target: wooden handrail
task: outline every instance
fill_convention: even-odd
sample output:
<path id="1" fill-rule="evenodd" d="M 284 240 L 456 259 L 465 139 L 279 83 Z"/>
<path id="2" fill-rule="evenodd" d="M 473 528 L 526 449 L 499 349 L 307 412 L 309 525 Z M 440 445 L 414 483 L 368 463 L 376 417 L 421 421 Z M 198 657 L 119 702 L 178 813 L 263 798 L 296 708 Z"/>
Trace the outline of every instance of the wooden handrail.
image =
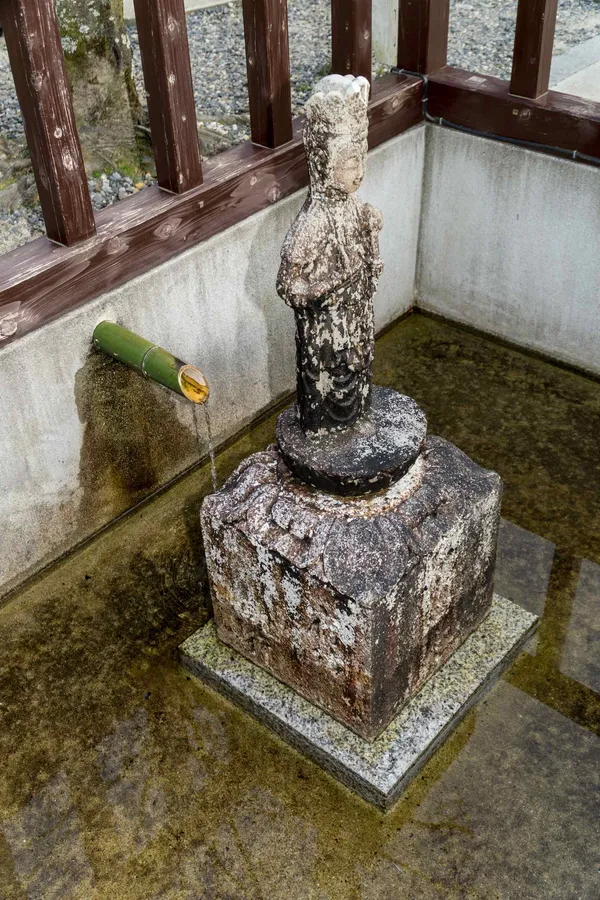
<path id="1" fill-rule="evenodd" d="M 202 172 L 193 89 L 184 0 L 134 0 L 138 33 L 158 183 L 164 189 L 174 193 L 184 193 L 202 183 Z"/>
<path id="2" fill-rule="evenodd" d="M 535 99 L 548 93 L 558 0 L 519 0 L 517 14 L 510 92 L 515 95 Z"/>
<path id="3" fill-rule="evenodd" d="M 336 74 L 362 76 L 371 82 L 372 70 L 372 0 L 332 0 L 331 6 L 332 24 L 332 71 Z"/>
<path id="4" fill-rule="evenodd" d="M 600 103 L 549 90 L 542 101 L 512 96 L 508 81 L 485 75 L 476 75 L 471 72 L 448 66 L 431 75 L 428 81 L 428 113 L 435 118 L 441 117 L 454 124 L 498 136 L 548 146 L 550 153 L 554 147 L 600 159 Z"/>
<path id="5" fill-rule="evenodd" d="M 3 256 L 0 262 L 0 309 L 19 300 L 18 337 L 166 260 L 307 184 L 307 173 L 301 137 L 301 120 L 291 121 L 286 0 L 243 0 L 253 140 L 220 154 L 201 169 L 183 0 L 135 0 L 140 41 L 159 184 L 97 214 L 97 235 L 66 76 L 53 0 L 0 0 L 0 11 L 49 237 L 63 247 L 42 238 Z M 501 137 L 516 139 L 586 155 L 591 162 L 600 157 L 600 104 L 550 91 L 546 93 L 556 0 L 520 0 L 513 83 L 446 66 L 449 0 L 400 0 L 398 63 L 401 67 L 428 76 L 428 113 L 450 123 Z M 423 79 L 393 75 L 374 82 L 370 110 L 369 146 L 374 146 L 423 121 Z M 371 77 L 371 0 L 332 0 L 332 46 L 334 70 Z"/>
<path id="6" fill-rule="evenodd" d="M 74 248 L 59 247 L 39 238 L 5 255 L 0 266 L 0 317 L 4 306 L 19 300 L 21 304 L 17 332 L 2 345 L 39 327 L 93 298 L 168 260 L 204 240 L 307 185 L 308 177 L 302 140 L 303 119 L 299 118 L 294 121 L 293 140 L 276 149 L 266 149 L 247 142 L 223 152 L 204 164 L 204 185 L 179 195 L 167 193 L 151 186 L 122 202 L 106 208 L 97 214 L 98 233 L 94 238 Z M 375 82 L 369 109 L 369 146 L 377 146 L 422 121 L 423 86 L 419 79 L 390 75 Z"/>
<path id="7" fill-rule="evenodd" d="M 243 0 L 243 12 L 252 141 L 262 146 L 276 148 L 292 139 L 292 123 L 287 12 L 287 0 Z"/>
<path id="8" fill-rule="evenodd" d="M 58 23 L 53 0 L 3 0 L 2 23 L 17 95 L 21 109 L 48 238 L 69 247 L 95 234 L 94 218 L 66 73 Z"/>
<path id="9" fill-rule="evenodd" d="M 398 27 L 398 66 L 412 72 L 428 74 L 446 66 L 447 54 L 450 0 L 399 0 Z"/>

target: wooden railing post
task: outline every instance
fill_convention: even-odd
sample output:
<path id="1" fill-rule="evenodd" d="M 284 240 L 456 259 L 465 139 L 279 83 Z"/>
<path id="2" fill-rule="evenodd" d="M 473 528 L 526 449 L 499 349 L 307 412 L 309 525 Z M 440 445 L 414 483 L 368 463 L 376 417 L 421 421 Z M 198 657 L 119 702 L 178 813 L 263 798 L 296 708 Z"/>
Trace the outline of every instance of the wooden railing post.
<path id="1" fill-rule="evenodd" d="M 70 246 L 95 234 L 94 218 L 66 73 L 59 29 L 53 0 L 1 0 L 0 14 L 17 95 L 24 121 L 25 133 L 31 157 L 48 237 L 55 242 Z"/>
<path id="2" fill-rule="evenodd" d="M 371 81 L 372 71 L 372 0 L 332 0 L 332 70 L 335 74 L 361 76 Z"/>
<path id="3" fill-rule="evenodd" d="M 398 67 L 417 73 L 428 74 L 446 66 L 448 37 L 450 0 L 399 0 Z"/>
<path id="4" fill-rule="evenodd" d="M 276 148 L 292 139 L 292 122 L 288 35 L 287 0 L 243 0 L 243 13 L 252 142 L 266 147 Z"/>
<path id="5" fill-rule="evenodd" d="M 202 173 L 191 69 L 184 0 L 134 0 L 138 34 L 158 183 L 160 187 L 173 193 L 180 194 L 202 184 Z"/>
<path id="6" fill-rule="evenodd" d="M 517 14 L 512 73 L 510 87 L 511 94 L 534 99 L 548 93 L 557 9 L 557 0 L 519 0 Z"/>

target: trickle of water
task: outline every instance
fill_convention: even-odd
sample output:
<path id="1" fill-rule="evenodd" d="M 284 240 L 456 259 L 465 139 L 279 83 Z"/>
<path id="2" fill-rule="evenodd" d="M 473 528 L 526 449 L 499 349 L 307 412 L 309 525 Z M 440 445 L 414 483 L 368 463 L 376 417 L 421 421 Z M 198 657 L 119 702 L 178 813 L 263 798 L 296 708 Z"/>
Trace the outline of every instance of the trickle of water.
<path id="1" fill-rule="evenodd" d="M 199 414 L 201 409 L 204 415 L 205 427 L 210 461 L 211 475 L 214 493 L 218 490 L 218 484 L 215 459 L 215 454 L 213 442 L 209 410 L 208 409 L 208 400 L 202 404 L 195 404 L 194 415 L 198 448 L 201 453 L 202 444 L 199 426 Z"/>

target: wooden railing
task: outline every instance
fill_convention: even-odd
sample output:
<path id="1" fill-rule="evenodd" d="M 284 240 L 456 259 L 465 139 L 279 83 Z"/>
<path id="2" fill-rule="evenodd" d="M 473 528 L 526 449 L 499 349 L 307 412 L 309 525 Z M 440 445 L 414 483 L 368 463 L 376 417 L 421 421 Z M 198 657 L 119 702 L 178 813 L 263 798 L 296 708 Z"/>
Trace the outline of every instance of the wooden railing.
<path id="1" fill-rule="evenodd" d="M 0 12 L 16 90 L 23 116 L 27 141 L 30 152 L 48 237 L 62 244 L 70 245 L 90 237 L 95 231 L 94 218 L 64 63 L 58 22 L 52 0 L 1 0 Z"/>
<path id="2" fill-rule="evenodd" d="M 301 138 L 301 119 L 292 121 L 286 0 L 243 0 L 243 5 L 252 141 L 229 150 L 201 166 L 183 0 L 134 0 L 158 184 L 93 215 L 71 100 L 53 0 L 0 0 L 0 14 L 48 235 L 0 258 L 0 324 L 3 308 L 19 302 L 17 337 L 164 261 L 307 184 L 308 179 Z M 592 162 L 600 159 L 600 105 L 548 90 L 557 0 L 519 0 L 511 83 L 447 66 L 449 0 L 399 0 L 398 71 L 375 81 L 370 106 L 370 146 L 377 145 L 428 118 L 507 139 L 523 141 Z M 371 0 L 332 0 L 332 70 L 371 77 Z"/>
<path id="3" fill-rule="evenodd" d="M 427 77 L 427 113 L 429 118 L 506 139 L 526 142 L 585 162 L 598 164 L 600 160 L 600 103 L 548 90 L 557 5 L 557 0 L 518 0 L 517 17 L 511 82 L 446 66 L 449 16 L 449 0 L 400 0 L 399 66 Z"/>

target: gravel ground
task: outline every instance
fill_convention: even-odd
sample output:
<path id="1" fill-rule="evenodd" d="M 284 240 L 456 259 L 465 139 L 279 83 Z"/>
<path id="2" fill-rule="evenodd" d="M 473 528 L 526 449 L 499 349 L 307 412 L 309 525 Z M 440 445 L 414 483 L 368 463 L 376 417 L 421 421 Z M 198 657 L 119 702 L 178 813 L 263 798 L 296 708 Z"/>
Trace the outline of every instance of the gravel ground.
<path id="1" fill-rule="evenodd" d="M 188 33 L 197 116 L 203 154 L 207 155 L 248 138 L 250 134 L 249 123 L 243 24 L 241 2 L 235 2 L 199 11 L 188 16 Z M 329 70 L 331 31 L 329 0 L 289 0 L 289 24 L 290 62 L 293 110 L 295 115 L 308 97 L 315 81 Z M 139 93 L 143 97 L 143 79 L 139 57 L 137 34 L 134 26 L 130 26 L 129 31 L 135 59 L 135 79 Z"/>
<path id="2" fill-rule="evenodd" d="M 241 1 L 198 11 L 188 16 L 188 29 L 201 150 L 205 158 L 249 137 L 249 124 Z M 449 64 L 507 79 L 510 73 L 517 0 L 452 0 L 449 51 Z M 294 114 L 300 110 L 316 80 L 327 71 L 330 60 L 330 0 L 289 0 L 289 26 L 292 93 Z M 23 126 L 3 39 L 0 39 L 0 180 L 13 177 L 11 165 L 15 159 L 23 169 L 24 146 Z M 26 203 L 19 208 L 0 190 L 0 254 L 44 233 L 43 221 L 26 175 L 17 177 Z M 554 49 L 557 54 L 600 33 L 600 0 L 560 0 Z M 149 176 L 137 184 L 116 172 L 88 181 L 93 205 L 97 210 L 123 199 L 153 181 Z M 134 54 L 134 76 L 142 99 L 144 95 L 136 28 L 128 26 Z"/>
<path id="3" fill-rule="evenodd" d="M 511 73 L 517 4 L 517 0 L 451 0 L 451 14 L 448 56 L 449 64 L 473 71 L 508 79 Z M 600 34 L 600 0 L 559 0 L 554 46 L 554 55 L 559 55 L 571 47 Z"/>

